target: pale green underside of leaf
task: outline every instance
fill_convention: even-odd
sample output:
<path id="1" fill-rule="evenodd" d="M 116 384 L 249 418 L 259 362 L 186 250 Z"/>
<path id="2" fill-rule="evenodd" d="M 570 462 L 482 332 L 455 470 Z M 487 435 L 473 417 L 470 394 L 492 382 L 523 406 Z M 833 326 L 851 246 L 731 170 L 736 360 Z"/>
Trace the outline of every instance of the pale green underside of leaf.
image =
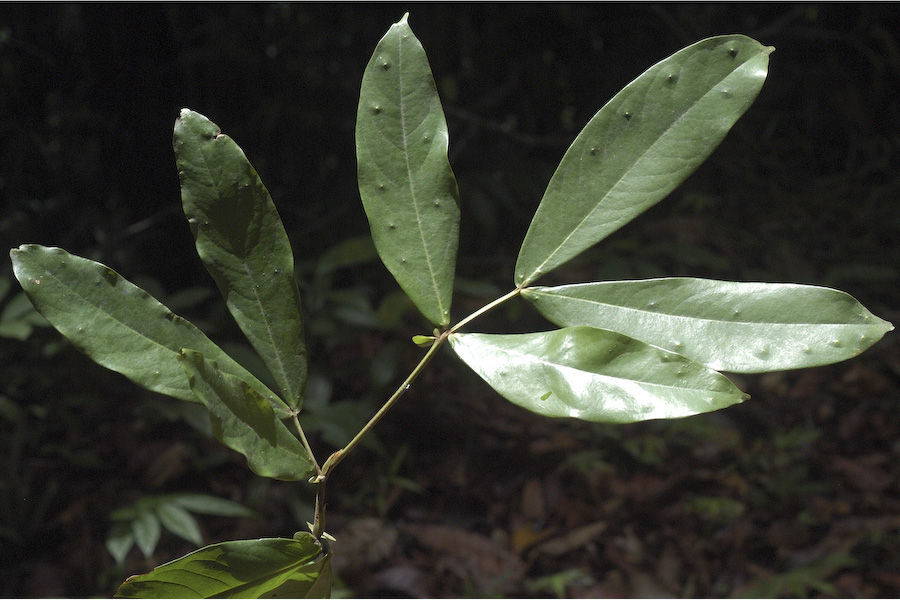
<path id="1" fill-rule="evenodd" d="M 188 380 L 176 359 L 178 352 L 185 346 L 196 349 L 219 364 L 220 368 L 249 382 L 254 389 L 268 399 L 273 408 L 280 417 L 288 416 L 289 412 L 282 400 L 211 341 L 191 323 L 175 314 L 144 291 L 129 282 L 107 266 L 69 253 L 59 248 L 49 248 L 37 245 L 24 245 L 10 252 L 16 277 L 38 311 L 63 335 L 100 365 L 122 374 L 137 384 L 152 391 L 193 402 L 197 401 L 188 384 Z"/>
<path id="2" fill-rule="evenodd" d="M 553 417 L 569 417 L 598 422 L 622 423 L 661 418 L 678 418 L 723 408 L 742 401 L 746 396 L 722 375 L 683 357 L 614 332 L 587 327 L 573 327 L 548 332 L 504 335 L 484 334 L 452 334 L 449 338 L 452 347 L 462 360 L 506 399 L 535 413 Z"/>
<path id="3" fill-rule="evenodd" d="M 447 157 L 449 139 L 445 118 L 425 52 L 404 18 L 393 25 L 378 44 L 364 72 L 357 115 L 356 136 L 359 190 L 377 252 L 385 265 L 422 314 L 432 323 L 446 326 L 449 322 L 459 227 L 458 188 Z"/>
<path id="4" fill-rule="evenodd" d="M 238 145 L 203 115 L 184 109 L 175 125 L 173 141 L 181 185 L 183 207 L 194 234 L 198 253 L 223 295 L 229 310 L 253 347 L 260 355 L 273 376 L 284 398 L 291 407 L 299 409 L 307 374 L 306 351 L 302 324 L 299 292 L 294 276 L 293 255 L 287 235 L 271 197 L 257 174 Z"/>
<path id="5" fill-rule="evenodd" d="M 551 179 L 523 242 L 515 269 L 515 283 L 521 288 L 589 248 L 665 197 L 705 160 L 759 93 L 767 73 L 768 56 L 772 49 L 744 36 L 732 35 L 707 39 L 686 48 L 650 68 L 622 90 L 592 118 L 567 151 Z"/>
<path id="6" fill-rule="evenodd" d="M 692 278 L 662 278 L 646 280 L 595 283 L 525 289 L 522 293 L 547 319 L 560 326 L 588 326 L 609 329 L 680 354 L 716 370 L 751 373 L 825 365 L 856 356 L 879 340 L 893 326 L 870 312 L 850 295 L 833 289 L 805 285 L 718 281 Z"/>
<path id="7" fill-rule="evenodd" d="M 213 436 L 227 446 L 245 456 L 252 471 L 263 477 L 292 481 L 307 479 L 314 471 L 314 467 L 303 446 L 275 414 L 269 403 L 248 384 L 239 378 L 218 369 L 215 363 L 206 361 L 201 353 L 185 348 L 178 356 L 181 364 L 188 376 L 192 391 L 209 410 Z"/>
<path id="8" fill-rule="evenodd" d="M 330 556 L 323 554 L 321 545 L 309 534 L 298 534 L 295 539 L 269 538 L 225 542 L 207 546 L 156 568 L 149 573 L 130 577 L 115 594 L 119 598 L 282 598 L 329 597 L 331 588 Z"/>

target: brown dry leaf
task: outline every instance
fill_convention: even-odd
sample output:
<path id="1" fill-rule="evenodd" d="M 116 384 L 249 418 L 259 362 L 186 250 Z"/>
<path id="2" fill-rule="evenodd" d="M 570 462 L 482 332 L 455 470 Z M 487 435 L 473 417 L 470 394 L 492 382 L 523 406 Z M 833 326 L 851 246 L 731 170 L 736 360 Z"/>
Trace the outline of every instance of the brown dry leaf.
<path id="1" fill-rule="evenodd" d="M 565 534 L 542 543 L 535 548 L 534 553 L 543 554 L 554 556 L 561 556 L 575 550 L 579 549 L 598 538 L 607 528 L 608 524 L 603 520 L 574 529 Z"/>
<path id="2" fill-rule="evenodd" d="M 806 399 L 813 398 L 819 395 L 823 385 L 824 375 L 821 370 L 810 369 L 810 370 L 801 372 L 791 386 L 787 396 L 791 399 Z"/>
<path id="3" fill-rule="evenodd" d="M 886 457 L 882 455 L 872 455 L 855 459 L 840 457 L 833 457 L 831 464 L 831 468 L 842 476 L 854 487 L 863 492 L 880 492 L 886 489 L 892 482 L 894 476 L 877 466 L 885 462 Z"/>
<path id="4" fill-rule="evenodd" d="M 549 437 L 540 437 L 531 442 L 529 446 L 529 450 L 531 454 L 538 455 L 554 452 L 574 450 L 579 447 L 579 441 L 573 436 L 566 432 L 557 432 Z"/>
<path id="5" fill-rule="evenodd" d="M 168 482 L 180 478 L 190 466 L 191 448 L 182 442 L 175 442 L 170 444 L 163 450 L 155 454 L 152 460 L 147 466 L 144 476 L 145 481 L 150 488 L 161 488 Z"/>
<path id="6" fill-rule="evenodd" d="M 538 530 L 528 523 L 515 527 L 512 534 L 511 545 L 512 551 L 519 554 L 543 540 L 554 534 L 554 530 Z"/>
<path id="7" fill-rule="evenodd" d="M 856 362 L 851 364 L 841 378 L 841 387 L 843 387 L 846 393 L 857 395 L 882 395 L 891 389 L 892 385 L 889 379 L 878 370 L 861 362 Z"/>
<path id="8" fill-rule="evenodd" d="M 667 544 L 658 560 L 656 567 L 656 578 L 668 587 L 677 590 L 682 579 L 682 573 L 684 565 L 679 553 L 672 544 Z"/>
<path id="9" fill-rule="evenodd" d="M 542 486 L 540 480 L 533 478 L 527 481 L 523 487 L 521 501 L 521 511 L 524 518 L 536 521 L 541 521 L 546 519 L 546 509 Z"/>
<path id="10" fill-rule="evenodd" d="M 379 572 L 373 576 L 372 583 L 376 589 L 393 592 L 400 592 L 405 596 L 416 598 L 431 598 L 434 594 L 428 590 L 429 577 L 419 569 L 410 565 L 398 565 Z"/>
<path id="11" fill-rule="evenodd" d="M 361 572 L 371 568 L 392 554 L 396 545 L 398 534 L 397 530 L 388 523 L 377 518 L 361 518 L 349 522 L 346 526 L 336 533 L 335 551 L 333 557 L 333 564 L 335 572 L 339 573 L 350 572 Z"/>
<path id="12" fill-rule="evenodd" d="M 460 529 L 439 525 L 408 524 L 402 526 L 402 530 L 413 537 L 424 546 L 445 555 L 453 561 L 454 572 L 457 566 L 478 582 L 480 589 L 494 589 L 516 583 L 524 575 L 525 565 L 515 554 L 501 547 L 485 536 Z"/>

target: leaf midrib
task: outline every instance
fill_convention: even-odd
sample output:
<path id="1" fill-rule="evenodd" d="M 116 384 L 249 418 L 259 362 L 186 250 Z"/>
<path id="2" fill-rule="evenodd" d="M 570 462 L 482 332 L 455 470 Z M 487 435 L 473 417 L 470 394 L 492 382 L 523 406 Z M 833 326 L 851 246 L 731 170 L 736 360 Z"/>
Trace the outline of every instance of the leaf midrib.
<path id="1" fill-rule="evenodd" d="M 826 326 L 849 327 L 878 327 L 874 323 L 828 323 L 806 322 L 774 322 L 718 319 L 705 317 L 693 317 L 686 315 L 667 313 L 642 309 L 566 295 L 543 292 L 533 292 L 537 295 L 553 298 L 562 298 L 580 303 L 603 306 L 628 312 L 668 317 L 682 321 L 700 321 L 712 323 L 731 324 L 740 326 L 749 325 L 775 325 L 798 326 Z"/>
<path id="2" fill-rule="evenodd" d="M 428 245 L 425 237 L 421 214 L 419 209 L 416 189 L 409 154 L 409 145 L 407 136 L 406 113 L 405 107 L 403 61 L 403 45 L 401 32 L 398 27 L 397 35 L 398 57 L 398 84 L 403 154 L 406 167 L 412 204 L 415 214 L 418 232 L 423 249 L 433 293 L 437 302 L 440 320 L 443 320 L 446 312 L 442 299 L 439 286 L 436 278 Z"/>
<path id="3" fill-rule="evenodd" d="M 719 394 L 734 395 L 733 392 L 697 387 L 688 387 L 672 385 L 609 375 L 594 372 L 563 364 L 553 362 L 539 357 L 535 355 L 505 348 L 494 346 L 495 350 L 519 358 L 526 358 L 536 363 L 560 369 L 570 370 L 575 372 L 584 373 L 614 382 L 622 381 L 635 383 L 639 385 L 666 390 L 693 391 L 700 391 L 713 394 Z"/>
<path id="4" fill-rule="evenodd" d="M 280 374 L 285 387 L 283 391 L 291 396 L 287 400 L 291 402 L 296 399 L 293 397 L 293 391 L 288 384 L 287 372 L 272 331 L 271 322 L 257 291 L 258 282 L 253 272 L 249 270 L 248 266 L 244 260 L 239 259 L 241 266 L 251 282 L 251 291 L 256 305 L 265 325 L 265 332 L 269 339 Z M 205 152 L 201 148 L 200 155 L 203 162 L 203 166 L 220 200 L 223 196 L 219 183 L 221 180 L 216 179 L 209 165 L 209 161 Z M 215 140 L 221 135 L 221 131 L 211 140 L 210 144 L 216 144 Z"/>

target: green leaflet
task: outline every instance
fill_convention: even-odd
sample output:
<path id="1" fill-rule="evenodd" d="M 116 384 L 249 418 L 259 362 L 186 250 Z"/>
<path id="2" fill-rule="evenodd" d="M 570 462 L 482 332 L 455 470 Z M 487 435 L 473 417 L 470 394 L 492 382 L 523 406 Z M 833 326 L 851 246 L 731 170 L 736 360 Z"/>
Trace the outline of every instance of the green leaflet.
<path id="1" fill-rule="evenodd" d="M 142 387 L 186 401 L 197 402 L 189 387 L 187 378 L 175 359 L 182 346 L 194 348 L 219 364 L 221 369 L 245 380 L 260 394 L 267 399 L 281 419 L 289 415 L 288 407 L 262 383 L 232 359 L 191 323 L 176 315 L 144 291 L 129 282 L 107 266 L 69 253 L 59 248 L 49 248 L 38 245 L 24 245 L 10 252 L 16 277 L 38 311 L 63 335 L 100 365 L 122 374 Z"/>
<path id="2" fill-rule="evenodd" d="M 202 535 L 196 521 L 192 515 L 184 508 L 175 503 L 160 503 L 156 508 L 156 513 L 162 525 L 169 531 L 182 538 L 192 542 L 198 546 L 202 543 Z"/>
<path id="3" fill-rule="evenodd" d="M 356 138 L 359 190 L 377 252 L 385 265 L 422 314 L 433 324 L 448 326 L 458 243 L 459 213 L 457 184 L 447 159 L 448 137 L 446 122 L 426 55 L 404 17 L 392 26 L 378 44 L 364 72 L 357 115 Z"/>
<path id="4" fill-rule="evenodd" d="M 646 280 L 607 282 L 525 289 L 521 293 L 549 320 L 560 326 L 583 325 L 610 329 L 679 354 L 717 370 L 749 373 L 817 366 L 852 358 L 878 341 L 893 326 L 871 313 L 850 295 L 833 289 L 805 285 L 731 282 L 689 278 L 662 278 Z"/>
<path id="5" fill-rule="evenodd" d="M 184 493 L 186 494 L 169 494 L 143 497 L 130 505 L 117 509 L 110 514 L 110 518 L 114 523 L 106 539 L 106 547 L 120 565 L 134 544 L 139 541 L 141 551 L 147 556 L 152 556 L 160 534 L 160 525 L 170 532 L 199 546 L 202 544 L 202 535 L 198 524 L 191 512 L 229 516 L 256 517 L 255 513 L 242 505 L 220 498 L 199 494 Z"/>
<path id="6" fill-rule="evenodd" d="M 237 377 L 220 370 L 214 362 L 206 361 L 201 353 L 185 348 L 179 355 L 180 362 L 188 376 L 192 390 L 209 410 L 213 436 L 230 448 L 244 455 L 247 459 L 249 467 L 260 476 L 291 481 L 307 479 L 314 471 L 314 466 L 304 447 L 275 414 L 268 402 L 248 384 Z"/>
<path id="7" fill-rule="evenodd" d="M 767 74 L 768 56 L 773 49 L 739 34 L 706 39 L 683 49 L 647 70 L 610 100 L 585 127 L 567 151 L 551 179 L 520 249 L 515 271 L 515 283 L 521 288 L 587 249 L 666 196 L 705 160 L 758 94 Z"/>
<path id="8" fill-rule="evenodd" d="M 623 423 L 662 418 L 677 418 L 720 409 L 742 401 L 747 397 L 724 376 L 686 358 L 614 332 L 588 327 L 572 327 L 553 331 L 527 334 L 496 335 L 490 334 L 452 334 L 449 338 L 451 346 L 461 359 L 506 399 L 535 413 L 553 417 L 571 417 L 589 421 Z"/>
<path id="9" fill-rule="evenodd" d="M 299 533 L 293 539 L 269 538 L 225 542 L 207 546 L 156 568 L 149 573 L 130 577 L 119 588 L 115 596 L 119 598 L 219 598 L 329 597 L 331 582 L 330 556 L 323 553 L 322 546 L 309 533 Z"/>
<path id="10" fill-rule="evenodd" d="M 306 353 L 301 316 L 299 291 L 294 276 L 293 256 L 288 238 L 270 195 L 244 154 L 233 140 L 220 132 L 219 127 L 198 113 L 183 109 L 174 129 L 174 146 L 181 185 L 183 208 L 195 236 L 197 251 L 220 290 L 232 315 L 272 374 L 286 402 L 299 410 L 307 373 Z"/>

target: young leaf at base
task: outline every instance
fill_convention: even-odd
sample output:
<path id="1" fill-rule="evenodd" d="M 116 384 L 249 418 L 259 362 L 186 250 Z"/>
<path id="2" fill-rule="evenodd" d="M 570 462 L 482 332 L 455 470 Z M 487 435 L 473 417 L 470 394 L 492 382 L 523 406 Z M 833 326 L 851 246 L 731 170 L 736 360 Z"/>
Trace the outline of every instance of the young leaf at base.
<path id="1" fill-rule="evenodd" d="M 330 558 L 311 534 L 301 533 L 292 539 L 270 538 L 225 542 L 207 546 L 156 568 L 149 573 L 130 577 L 123 583 L 115 594 L 116 598 L 263 598 L 282 597 L 291 598 L 329 597 L 331 585 Z"/>

